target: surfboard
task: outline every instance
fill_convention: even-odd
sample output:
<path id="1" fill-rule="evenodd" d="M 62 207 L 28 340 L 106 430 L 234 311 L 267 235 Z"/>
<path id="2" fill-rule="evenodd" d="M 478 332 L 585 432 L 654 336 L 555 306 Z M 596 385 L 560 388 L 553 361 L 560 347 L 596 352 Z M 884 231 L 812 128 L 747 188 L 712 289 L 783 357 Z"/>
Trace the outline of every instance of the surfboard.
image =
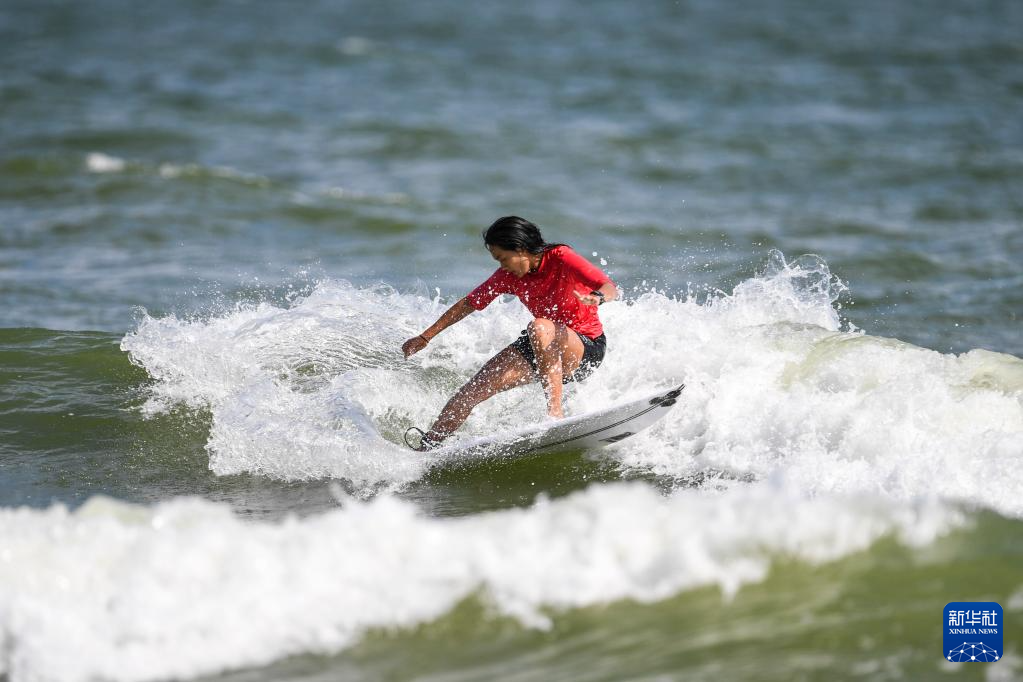
<path id="1" fill-rule="evenodd" d="M 516 431 L 455 443 L 427 451 L 424 455 L 433 461 L 483 457 L 513 457 L 567 450 L 601 448 L 624 440 L 649 427 L 667 414 L 681 395 L 684 384 L 670 390 L 664 390 L 601 410 L 534 425 Z"/>

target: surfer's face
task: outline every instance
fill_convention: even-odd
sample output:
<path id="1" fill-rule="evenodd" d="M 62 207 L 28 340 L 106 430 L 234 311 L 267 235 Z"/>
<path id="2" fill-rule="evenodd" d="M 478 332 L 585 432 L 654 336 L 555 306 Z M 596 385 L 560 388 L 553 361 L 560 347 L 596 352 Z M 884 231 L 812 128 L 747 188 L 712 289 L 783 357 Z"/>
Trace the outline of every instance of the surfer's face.
<path id="1" fill-rule="evenodd" d="M 532 266 L 532 260 L 527 252 L 523 250 L 507 250 L 497 246 L 487 245 L 488 250 L 490 251 L 494 259 L 500 264 L 500 268 L 519 278 L 525 276 L 530 270 Z"/>

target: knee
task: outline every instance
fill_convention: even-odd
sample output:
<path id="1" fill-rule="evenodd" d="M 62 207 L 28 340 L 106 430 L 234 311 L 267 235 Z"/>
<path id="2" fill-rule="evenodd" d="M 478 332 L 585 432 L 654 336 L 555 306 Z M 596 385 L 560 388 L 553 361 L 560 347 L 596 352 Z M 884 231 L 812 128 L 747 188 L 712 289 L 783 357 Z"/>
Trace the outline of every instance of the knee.
<path id="1" fill-rule="evenodd" d="M 527 328 L 530 338 L 533 342 L 535 346 L 538 342 L 542 348 L 546 348 L 556 337 L 557 331 L 557 326 L 553 321 L 543 318 L 536 318 L 530 322 Z"/>

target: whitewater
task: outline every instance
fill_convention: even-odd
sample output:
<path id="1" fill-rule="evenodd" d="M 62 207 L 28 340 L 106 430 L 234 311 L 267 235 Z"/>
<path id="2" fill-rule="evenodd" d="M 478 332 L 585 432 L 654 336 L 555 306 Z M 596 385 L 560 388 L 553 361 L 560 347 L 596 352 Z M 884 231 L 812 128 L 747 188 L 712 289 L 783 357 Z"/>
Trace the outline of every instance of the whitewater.
<path id="1" fill-rule="evenodd" d="M 595 483 L 561 498 L 538 497 L 530 506 L 449 518 L 430 516 L 402 494 L 430 473 L 418 454 L 397 445 L 405 427 L 428 423 L 456 387 L 519 332 L 529 318 L 516 300 L 499 301 L 439 336 L 427 351 L 406 362 L 399 343 L 430 323 L 454 298 L 326 279 L 304 293 L 193 318 L 143 316 L 120 346 L 151 378 L 140 409 L 148 418 L 179 410 L 208 425 L 207 464 L 217 476 L 245 474 L 286 481 L 322 481 L 336 496 L 337 510 L 274 521 L 246 519 L 226 504 L 185 497 L 141 507 L 97 496 L 80 508 L 0 509 L 0 672 L 13 681 L 102 679 L 131 681 L 177 679 L 265 665 L 298 654 L 337 654 L 376 629 L 408 628 L 437 620 L 468 599 L 527 628 L 547 629 L 560 612 L 623 600 L 651 603 L 710 586 L 728 601 L 787 561 L 814 566 L 849 558 L 885 539 L 918 550 L 982 522 L 985 514 L 1022 518 L 1023 360 L 979 349 L 958 355 L 944 354 L 852 328 L 840 315 L 847 289 L 818 257 L 786 258 L 773 251 L 759 272 L 731 290 L 680 294 L 640 289 L 601 310 L 611 349 L 601 370 L 566 394 L 569 413 L 581 413 L 682 381 L 688 386 L 676 409 L 645 433 L 588 456 L 616 468 L 622 477 L 648 475 L 664 485 L 628 482 Z M 540 388 L 531 386 L 499 396 L 478 408 L 463 430 L 467 438 L 544 417 Z"/>
<path id="2" fill-rule="evenodd" d="M 888 535 L 909 546 L 922 546 L 969 521 L 963 512 L 932 500 L 907 505 L 863 497 L 809 499 L 786 486 L 766 485 L 707 496 L 691 490 L 663 496 L 641 483 L 600 485 L 555 501 L 452 520 L 420 516 L 414 504 L 386 495 L 367 502 L 350 500 L 342 509 L 303 519 L 292 518 L 280 523 L 246 523 L 223 505 L 185 497 L 146 508 L 97 497 L 73 513 L 59 506 L 46 511 L 0 510 L 0 653 L 0 670 L 13 680 L 153 680 L 192 677 L 234 668 L 258 666 L 298 653 L 335 654 L 371 628 L 410 627 L 439 617 L 467 598 L 477 596 L 495 613 L 512 617 L 528 627 L 547 627 L 552 612 L 623 599 L 652 602 L 685 590 L 710 585 L 731 596 L 745 583 L 761 581 L 778 558 L 818 564 L 855 553 Z"/>
<path id="3" fill-rule="evenodd" d="M 567 392 L 566 407 L 570 415 L 603 408 L 650 391 L 684 382 L 687 387 L 680 405 L 655 427 L 612 448 L 607 455 L 617 466 L 682 479 L 702 472 L 724 481 L 782 475 L 809 493 L 862 491 L 905 500 L 932 493 L 1017 516 L 1023 514 L 1023 467 L 1023 360 L 980 349 L 958 355 L 944 354 L 852 328 L 839 315 L 846 287 L 818 256 L 805 256 L 788 263 L 780 252 L 771 252 L 759 272 L 727 292 L 679 295 L 643 290 L 601 309 L 610 349 L 599 373 Z M 284 307 L 267 303 L 242 307 L 208 319 L 144 318 L 120 346 L 155 379 L 143 410 L 152 415 L 181 405 L 213 416 L 207 447 L 210 468 L 219 475 L 251 473 L 283 480 L 342 479 L 363 491 L 398 490 L 425 475 L 426 466 L 418 455 L 397 444 L 406 427 L 428 425 L 454 391 L 522 329 L 530 318 L 517 299 L 500 300 L 437 337 L 427 351 L 404 361 L 399 345 L 430 324 L 451 301 L 379 287 L 360 289 L 336 280 L 322 283 Z M 543 401 L 536 385 L 501 394 L 476 409 L 460 434 L 469 439 L 542 419 Z"/>

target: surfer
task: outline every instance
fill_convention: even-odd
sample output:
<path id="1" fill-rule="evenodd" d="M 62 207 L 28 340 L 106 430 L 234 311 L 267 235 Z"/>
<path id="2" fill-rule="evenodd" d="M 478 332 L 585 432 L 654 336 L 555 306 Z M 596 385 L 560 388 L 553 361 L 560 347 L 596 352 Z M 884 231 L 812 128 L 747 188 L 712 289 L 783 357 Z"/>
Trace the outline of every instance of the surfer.
<path id="1" fill-rule="evenodd" d="M 488 279 L 452 306 L 432 325 L 421 334 L 406 341 L 401 348 L 406 358 L 424 349 L 437 334 L 475 311 L 483 309 L 500 294 L 512 294 L 518 297 L 535 318 L 515 341 L 489 360 L 447 403 L 416 449 L 427 450 L 436 447 L 462 425 L 477 405 L 500 392 L 536 381 L 540 382 L 545 392 L 548 414 L 555 418 L 562 418 L 562 384 L 584 379 L 601 364 L 606 350 L 606 339 L 597 312 L 598 305 L 617 299 L 618 288 L 602 271 L 564 244 L 551 244 L 544 241 L 536 225 L 516 215 L 498 219 L 483 234 L 484 244 L 500 266 Z"/>

